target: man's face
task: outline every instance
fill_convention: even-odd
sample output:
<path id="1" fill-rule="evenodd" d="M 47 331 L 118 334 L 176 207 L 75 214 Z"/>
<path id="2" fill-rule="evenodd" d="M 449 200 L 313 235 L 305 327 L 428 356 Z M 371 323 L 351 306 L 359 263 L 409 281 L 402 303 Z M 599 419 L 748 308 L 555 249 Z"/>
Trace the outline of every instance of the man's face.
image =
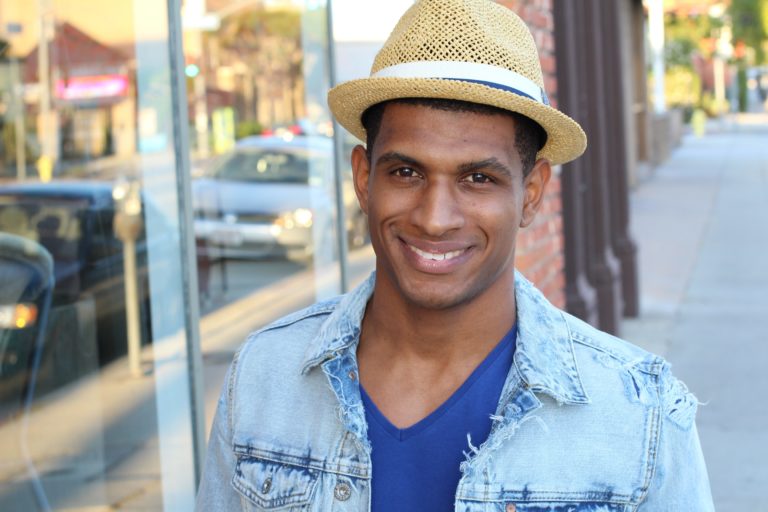
<path id="1" fill-rule="evenodd" d="M 377 293 L 390 293 L 411 305 L 431 309 L 445 309 L 469 303 L 481 295 L 490 293 L 508 297 L 514 278 L 515 239 L 519 228 L 530 223 L 541 200 L 550 171 L 548 162 L 540 160 L 525 180 L 515 145 L 515 121 L 507 116 L 445 111 L 422 106 L 395 103 L 387 105 L 369 163 L 363 147 L 356 147 L 352 157 L 356 188 L 362 209 L 368 214 L 372 244 L 377 256 Z"/>

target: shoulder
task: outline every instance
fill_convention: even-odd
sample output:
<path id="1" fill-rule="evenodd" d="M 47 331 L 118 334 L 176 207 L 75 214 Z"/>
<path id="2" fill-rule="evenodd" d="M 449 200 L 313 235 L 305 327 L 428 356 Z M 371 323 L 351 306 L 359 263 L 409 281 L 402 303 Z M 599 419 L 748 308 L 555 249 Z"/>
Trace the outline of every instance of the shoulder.
<path id="1" fill-rule="evenodd" d="M 235 360 L 237 366 L 241 367 L 245 362 L 265 359 L 273 362 L 293 360 L 296 356 L 301 359 L 327 319 L 338 307 L 343 296 L 338 296 L 327 300 L 319 302 L 278 319 L 250 334 L 241 346 Z"/>
<path id="2" fill-rule="evenodd" d="M 698 403 L 695 397 L 688 389 L 685 384 L 673 375 L 670 363 L 660 356 L 647 351 L 627 341 L 599 330 L 583 321 L 567 313 L 563 313 L 573 345 L 574 352 L 582 379 L 589 395 L 600 395 L 611 382 L 617 384 L 614 388 L 615 393 L 631 403 L 641 406 L 659 408 L 661 416 L 679 427 L 687 429 L 693 425 Z M 596 387 L 604 387 L 599 392 Z"/>

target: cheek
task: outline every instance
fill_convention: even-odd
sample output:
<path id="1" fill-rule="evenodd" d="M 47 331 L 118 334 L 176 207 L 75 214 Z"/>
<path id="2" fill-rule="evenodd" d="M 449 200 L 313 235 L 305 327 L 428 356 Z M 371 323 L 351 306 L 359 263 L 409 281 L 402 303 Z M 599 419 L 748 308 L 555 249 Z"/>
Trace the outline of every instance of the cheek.
<path id="1" fill-rule="evenodd" d="M 473 216 L 476 220 L 476 224 L 489 234 L 489 236 L 514 236 L 518 229 L 522 216 L 522 209 L 517 201 L 506 197 L 504 200 L 491 203 L 484 203 L 480 202 L 472 206 L 470 210 Z"/>
<path id="2" fill-rule="evenodd" d="M 368 198 L 369 216 L 380 221 L 398 217 L 408 212 L 413 208 L 411 196 L 407 191 L 381 187 L 378 188 L 374 187 L 370 189 Z"/>

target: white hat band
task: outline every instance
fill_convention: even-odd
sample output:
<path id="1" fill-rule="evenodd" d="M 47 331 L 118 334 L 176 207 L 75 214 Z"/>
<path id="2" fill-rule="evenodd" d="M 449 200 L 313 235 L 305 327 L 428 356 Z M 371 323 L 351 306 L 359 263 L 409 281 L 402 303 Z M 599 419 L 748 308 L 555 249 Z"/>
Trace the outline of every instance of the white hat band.
<path id="1" fill-rule="evenodd" d="M 384 68 L 372 74 L 371 78 L 409 78 L 458 80 L 482 84 L 491 87 L 507 91 L 527 97 L 545 105 L 549 105 L 549 101 L 545 93 L 536 83 L 522 75 L 511 70 L 487 64 L 458 61 L 419 61 L 398 64 Z"/>

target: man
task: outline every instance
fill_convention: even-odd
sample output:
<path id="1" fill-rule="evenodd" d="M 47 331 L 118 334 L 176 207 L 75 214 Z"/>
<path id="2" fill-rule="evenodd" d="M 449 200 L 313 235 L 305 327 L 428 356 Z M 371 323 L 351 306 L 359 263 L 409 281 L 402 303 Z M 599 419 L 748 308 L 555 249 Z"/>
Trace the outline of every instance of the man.
<path id="1" fill-rule="evenodd" d="M 508 10 L 487 0 L 422 0 L 408 10 L 377 57 L 370 78 L 345 83 L 330 91 L 329 104 L 340 123 L 368 144 L 352 151 L 354 182 L 361 207 L 368 217 L 377 270 L 366 283 L 347 295 L 290 315 L 251 336 L 233 361 L 219 404 L 198 501 L 198 510 L 553 511 L 712 511 L 708 482 L 694 424 L 696 402 L 661 359 L 595 329 L 555 308 L 513 268 L 517 231 L 531 223 L 544 197 L 552 166 L 581 155 L 587 140 L 577 123 L 548 105 L 534 42 L 523 22 Z"/>

